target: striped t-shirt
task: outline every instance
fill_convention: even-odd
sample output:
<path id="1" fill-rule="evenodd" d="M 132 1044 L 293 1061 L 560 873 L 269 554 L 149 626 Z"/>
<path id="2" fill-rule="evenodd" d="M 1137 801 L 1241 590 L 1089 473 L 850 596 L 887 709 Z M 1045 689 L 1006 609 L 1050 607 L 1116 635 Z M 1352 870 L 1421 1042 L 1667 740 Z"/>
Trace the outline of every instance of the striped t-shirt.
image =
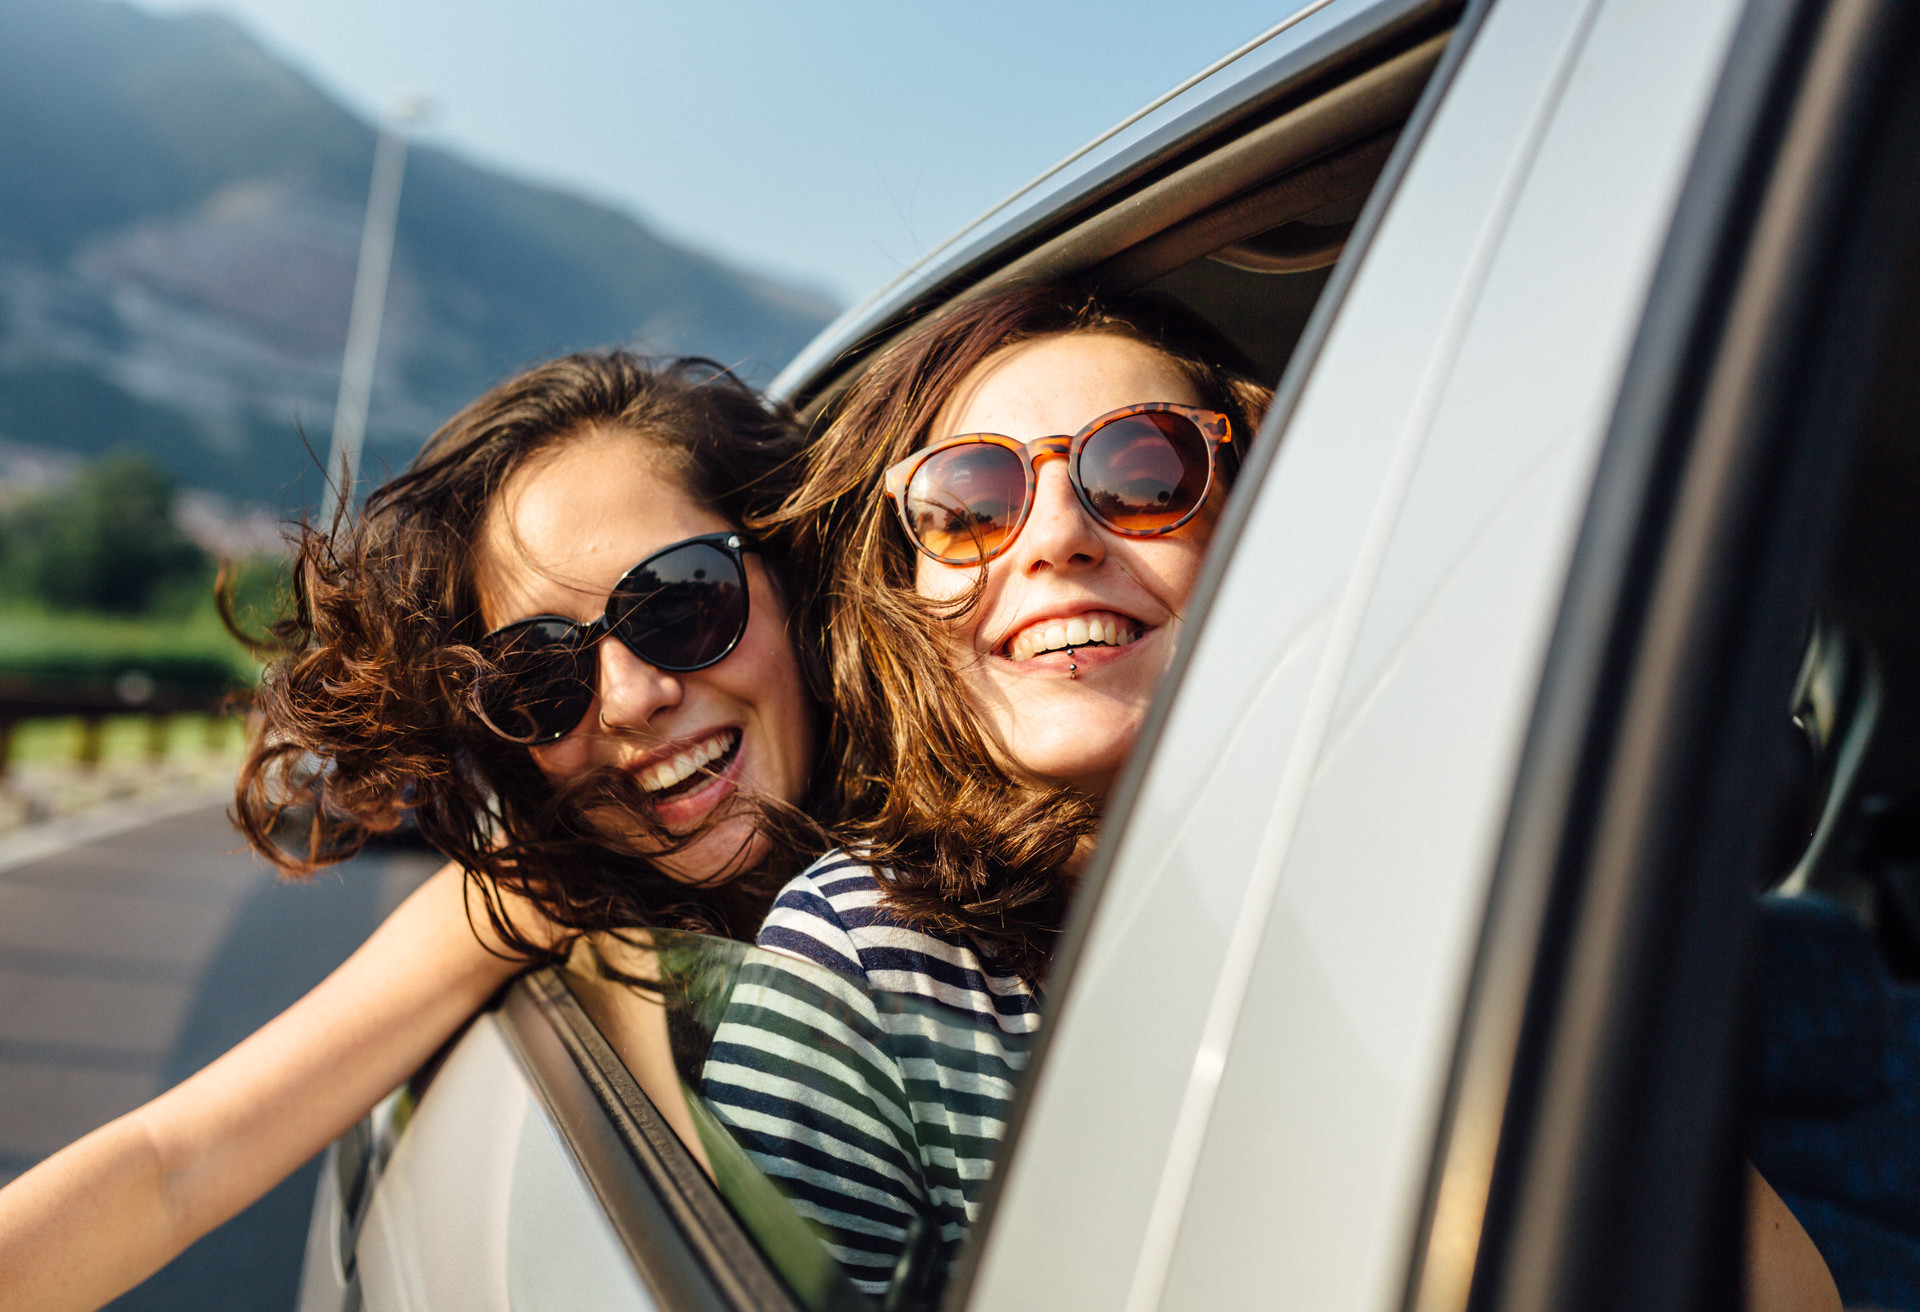
<path id="1" fill-rule="evenodd" d="M 715 1114 L 801 1213 L 824 1232 L 829 1248 L 859 1288 L 882 1294 L 910 1248 L 931 1255 L 934 1280 L 950 1262 L 975 1217 L 996 1150 L 1004 1136 L 1015 1085 L 1040 1022 L 1039 999 L 1019 977 L 992 973 L 965 941 L 910 928 L 880 904 L 884 872 L 836 852 L 788 882 L 757 938 L 764 951 L 743 967 L 715 1035 L 703 1073 L 703 1091 Z M 823 971 L 790 968 L 782 956 L 824 967 Z"/>

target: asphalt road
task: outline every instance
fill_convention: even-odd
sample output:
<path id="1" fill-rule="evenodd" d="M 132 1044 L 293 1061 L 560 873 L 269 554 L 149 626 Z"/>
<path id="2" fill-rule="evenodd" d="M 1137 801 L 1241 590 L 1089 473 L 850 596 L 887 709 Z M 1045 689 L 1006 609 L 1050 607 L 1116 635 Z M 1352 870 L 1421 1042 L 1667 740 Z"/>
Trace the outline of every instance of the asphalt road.
<path id="1" fill-rule="evenodd" d="M 371 853 L 305 885 L 278 881 L 266 864 L 243 850 L 217 803 L 93 817 L 0 842 L 0 1184 L 59 1148 L 193 1073 L 290 1004 L 347 956 L 397 901 L 439 862 L 416 850 Z M 288 1312 L 294 1305 L 316 1161 L 111 1307 L 127 1312 Z"/>

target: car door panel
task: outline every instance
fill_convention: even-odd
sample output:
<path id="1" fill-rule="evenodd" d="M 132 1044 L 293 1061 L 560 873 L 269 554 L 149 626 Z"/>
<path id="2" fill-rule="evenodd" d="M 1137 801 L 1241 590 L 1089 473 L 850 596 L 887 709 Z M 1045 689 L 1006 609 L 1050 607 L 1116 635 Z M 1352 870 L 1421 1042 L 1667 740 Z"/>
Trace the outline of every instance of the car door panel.
<path id="1" fill-rule="evenodd" d="M 482 1016 L 455 1047 L 398 1144 L 375 1191 L 355 1251 L 364 1305 L 371 1312 L 420 1312 L 462 1306 L 477 1312 L 507 1312 L 505 1263 L 508 1206 L 517 1146 L 528 1107 L 527 1093 L 510 1054 L 488 1017 Z"/>
<path id="2" fill-rule="evenodd" d="M 507 1221 L 506 1278 L 509 1305 L 514 1312 L 574 1312 L 582 1308 L 653 1310 L 656 1305 L 644 1288 L 599 1205 L 552 1125 L 537 1110 L 529 1097 L 515 1156 Z"/>
<path id="3" fill-rule="evenodd" d="M 534 1312 L 579 1306 L 652 1312 L 654 1305 L 591 1188 L 548 1121 L 494 1013 L 484 1013 L 461 1039 L 429 1086 L 378 1183 L 356 1250 L 366 1312 Z"/>

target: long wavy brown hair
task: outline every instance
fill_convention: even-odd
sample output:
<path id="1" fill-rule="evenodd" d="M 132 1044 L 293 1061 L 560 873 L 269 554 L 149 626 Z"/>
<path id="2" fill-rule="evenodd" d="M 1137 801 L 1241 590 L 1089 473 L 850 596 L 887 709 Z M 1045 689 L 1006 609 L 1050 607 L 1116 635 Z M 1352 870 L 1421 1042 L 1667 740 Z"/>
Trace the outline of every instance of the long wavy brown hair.
<path id="1" fill-rule="evenodd" d="M 1228 414 L 1242 442 L 1252 435 L 1271 396 L 1236 349 L 1179 304 L 1154 296 L 1111 301 L 1069 286 L 1026 287 L 970 302 L 885 351 L 848 391 L 830 425 L 810 451 L 806 477 L 780 517 L 817 587 L 808 596 L 806 623 L 823 634 L 831 707 L 823 807 L 841 820 L 836 834 L 848 848 L 894 873 L 884 896 L 890 907 L 913 923 L 972 940 L 988 958 L 1036 983 L 1044 976 L 1071 891 L 1070 860 L 1099 827 L 1099 803 L 1068 788 L 1017 779 L 993 748 L 962 693 L 942 632 L 979 594 L 951 603 L 933 604 L 915 592 L 915 553 L 882 496 L 882 472 L 923 444 L 948 397 L 991 355 L 1023 342 L 1064 333 L 1105 333 L 1137 340 L 1159 351 L 1187 376 L 1207 405 Z M 1238 466 L 1237 446 L 1222 447 L 1224 475 L 1230 480 Z"/>
<path id="2" fill-rule="evenodd" d="M 660 829 L 634 779 L 610 769 L 558 786 L 538 770 L 528 751 L 486 731 L 469 700 L 484 669 L 473 556 L 490 507 L 505 481 L 535 457 L 589 431 L 621 430 L 648 444 L 690 496 L 743 529 L 761 522 L 791 493 L 801 470 L 802 432 L 789 413 L 767 404 L 717 363 L 692 359 L 654 361 L 616 351 L 573 355 L 537 366 L 487 392 L 433 433 L 406 471 L 372 492 L 358 518 L 300 530 L 287 612 L 251 642 L 267 662 L 257 697 L 257 729 L 240 775 L 233 819 L 250 843 L 285 873 L 300 876 L 358 853 L 369 838 L 412 819 L 427 842 L 468 871 L 505 943 L 532 956 L 542 951 L 506 913 L 502 890 L 525 896 L 555 925 L 583 932 L 644 925 L 751 937 L 782 878 L 825 842 L 801 809 L 761 799 L 758 823 L 771 837 L 768 857 L 741 876 L 697 888 L 673 881 L 649 859 L 688 843 Z M 759 554 L 785 598 L 801 596 L 778 531 L 762 535 Z M 610 809 L 637 822 L 613 834 L 593 820 Z M 803 671 L 813 666 L 810 645 L 796 641 Z"/>

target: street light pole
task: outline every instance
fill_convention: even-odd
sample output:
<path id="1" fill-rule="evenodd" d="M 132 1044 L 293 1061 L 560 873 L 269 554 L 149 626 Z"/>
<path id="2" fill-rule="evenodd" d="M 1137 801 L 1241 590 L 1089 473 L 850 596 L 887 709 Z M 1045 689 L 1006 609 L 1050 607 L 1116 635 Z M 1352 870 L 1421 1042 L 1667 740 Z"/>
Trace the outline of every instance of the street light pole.
<path id="1" fill-rule="evenodd" d="M 331 525 L 343 514 L 351 514 L 376 364 L 408 145 L 407 128 L 425 117 L 425 104 L 415 98 L 402 101 L 382 122 L 377 136 L 372 176 L 360 249 L 326 474 L 327 484 L 322 525 Z"/>

